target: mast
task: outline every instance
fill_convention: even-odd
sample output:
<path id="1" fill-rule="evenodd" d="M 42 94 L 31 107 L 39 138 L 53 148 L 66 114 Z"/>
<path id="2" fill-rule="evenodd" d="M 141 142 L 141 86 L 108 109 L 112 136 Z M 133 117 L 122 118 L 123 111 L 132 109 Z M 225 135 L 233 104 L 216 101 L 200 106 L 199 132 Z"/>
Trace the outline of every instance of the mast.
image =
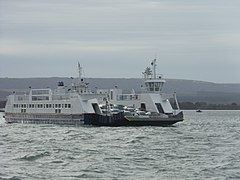
<path id="1" fill-rule="evenodd" d="M 82 72 L 82 68 L 79 62 L 78 63 L 78 68 L 79 78 L 79 82 L 81 80 Z"/>
<path id="2" fill-rule="evenodd" d="M 153 76 L 155 80 L 156 78 L 156 65 L 157 67 L 156 62 L 156 58 L 152 61 L 151 65 L 153 66 Z"/>

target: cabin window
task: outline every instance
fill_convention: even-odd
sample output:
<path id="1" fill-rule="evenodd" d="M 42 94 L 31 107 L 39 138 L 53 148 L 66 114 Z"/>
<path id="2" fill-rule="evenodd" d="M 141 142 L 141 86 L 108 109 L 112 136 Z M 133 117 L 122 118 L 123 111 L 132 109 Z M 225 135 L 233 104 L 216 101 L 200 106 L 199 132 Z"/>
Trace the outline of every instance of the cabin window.
<path id="1" fill-rule="evenodd" d="M 128 96 L 126 95 L 119 95 L 119 100 L 127 100 Z"/>
<path id="2" fill-rule="evenodd" d="M 32 101 L 43 101 L 46 100 L 44 101 L 49 100 L 49 96 L 32 96 Z"/>
<path id="3" fill-rule="evenodd" d="M 32 90 L 32 95 L 38 95 L 45 94 L 49 94 L 49 90 Z"/>
<path id="4" fill-rule="evenodd" d="M 160 89 L 160 83 L 155 83 L 155 91 L 159 91 Z"/>
<path id="5" fill-rule="evenodd" d="M 55 113 L 61 113 L 61 109 L 55 109 Z"/>
<path id="6" fill-rule="evenodd" d="M 130 100 L 132 100 L 132 95 L 130 95 Z"/>
<path id="7" fill-rule="evenodd" d="M 147 91 L 149 91 L 149 87 L 148 83 L 145 84 Z"/>
<path id="8" fill-rule="evenodd" d="M 154 91 L 154 83 L 149 83 L 150 87 L 150 91 Z"/>
<path id="9" fill-rule="evenodd" d="M 68 108 L 71 108 L 71 104 L 68 104 Z"/>
<path id="10" fill-rule="evenodd" d="M 22 96 L 18 96 L 18 101 L 22 101 L 23 99 L 23 97 Z"/>

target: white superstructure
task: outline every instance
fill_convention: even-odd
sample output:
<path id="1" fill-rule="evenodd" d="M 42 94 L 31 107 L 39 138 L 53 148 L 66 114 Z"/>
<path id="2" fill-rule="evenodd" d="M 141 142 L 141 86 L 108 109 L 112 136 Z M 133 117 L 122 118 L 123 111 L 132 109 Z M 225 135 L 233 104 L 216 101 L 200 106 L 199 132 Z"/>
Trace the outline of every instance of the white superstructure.
<path id="1" fill-rule="evenodd" d="M 83 113 L 94 113 L 101 114 L 102 112 L 100 108 L 98 103 L 98 99 L 103 99 L 105 95 L 98 95 L 92 92 L 88 88 L 87 84 L 81 76 L 82 75 L 80 64 L 78 64 L 79 72 L 79 77 L 76 83 L 73 83 L 71 89 L 66 88 L 63 82 L 59 82 L 57 89 L 53 90 L 49 88 L 43 89 L 30 89 L 29 93 L 21 94 L 14 93 L 8 97 L 5 109 L 5 118 L 6 122 L 37 123 L 44 123 L 67 124 L 79 124 L 83 123 Z"/>
<path id="2" fill-rule="evenodd" d="M 180 121 L 183 121 L 183 114 L 179 109 L 176 97 L 176 94 L 172 94 L 171 96 L 161 93 L 162 87 L 165 82 L 161 75 L 156 74 L 156 59 L 151 63 L 153 68 L 146 68 L 143 74 L 144 76 L 144 85 L 143 92 L 138 94 L 133 90 L 131 94 L 123 94 L 121 89 L 116 88 L 108 90 L 97 90 L 97 92 L 93 92 L 88 89 L 88 85 L 82 77 L 82 69 L 78 63 L 79 76 L 76 82 L 72 84 L 70 88 L 65 87 L 63 82 L 59 82 L 57 89 L 53 90 L 49 88 L 41 89 L 34 89 L 30 88 L 29 92 L 22 94 L 14 93 L 8 97 L 5 109 L 5 121 L 8 123 L 38 123 L 72 125 L 79 125 L 83 124 L 101 126 L 143 126 L 147 125 L 154 126 L 164 126 L 171 125 Z M 178 109 L 174 111 L 168 98 L 174 98 Z M 103 106 L 98 105 L 101 102 Z M 126 108 L 123 106 L 129 106 Z"/>
<path id="3" fill-rule="evenodd" d="M 163 86 L 165 82 L 162 75 L 160 74 L 156 74 L 156 59 L 155 59 L 151 62 L 152 68 L 147 67 L 143 73 L 144 79 L 144 85 L 142 91 L 142 93 L 136 93 L 133 89 L 131 94 L 124 94 L 122 93 L 122 89 L 114 88 L 116 89 L 111 89 L 110 88 L 108 97 L 111 104 L 119 104 L 132 107 L 137 108 L 143 111 L 153 112 L 158 113 L 170 115 L 172 114 L 173 115 L 179 113 L 180 111 L 176 97 L 176 93 L 170 94 L 165 94 L 161 92 Z M 177 108 L 175 111 L 172 107 L 171 102 L 170 104 L 170 99 L 175 100 L 176 106 L 177 104 Z M 98 90 L 98 93 L 105 92 L 107 91 L 105 90 Z"/>

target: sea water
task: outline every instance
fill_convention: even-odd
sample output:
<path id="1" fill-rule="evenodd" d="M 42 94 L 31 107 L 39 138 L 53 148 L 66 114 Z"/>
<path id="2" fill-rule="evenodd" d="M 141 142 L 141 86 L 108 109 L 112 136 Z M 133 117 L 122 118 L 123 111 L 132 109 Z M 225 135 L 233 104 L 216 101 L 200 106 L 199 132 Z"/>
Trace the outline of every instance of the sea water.
<path id="1" fill-rule="evenodd" d="M 28 124 L 6 124 L 2 118 L 2 112 L 0 116 L 0 179 L 112 179 L 240 179 L 240 111 L 203 111 L 201 114 L 194 111 L 184 111 L 185 120 L 170 127 L 101 127 L 84 126 L 82 127 L 50 125 Z"/>

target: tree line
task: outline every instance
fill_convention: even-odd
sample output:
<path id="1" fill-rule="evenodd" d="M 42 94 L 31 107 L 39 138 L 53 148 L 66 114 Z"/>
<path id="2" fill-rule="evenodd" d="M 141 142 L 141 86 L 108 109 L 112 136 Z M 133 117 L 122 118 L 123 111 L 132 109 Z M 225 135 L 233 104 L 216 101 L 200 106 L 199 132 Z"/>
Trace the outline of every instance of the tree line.
<path id="1" fill-rule="evenodd" d="M 232 102 L 234 103 L 226 104 L 209 104 L 205 102 L 194 102 L 196 103 L 190 102 L 179 102 L 179 105 L 181 109 L 188 110 L 195 110 L 199 109 L 206 110 L 240 110 L 240 106 L 239 104 Z M 176 107 L 176 103 L 174 106 Z"/>

